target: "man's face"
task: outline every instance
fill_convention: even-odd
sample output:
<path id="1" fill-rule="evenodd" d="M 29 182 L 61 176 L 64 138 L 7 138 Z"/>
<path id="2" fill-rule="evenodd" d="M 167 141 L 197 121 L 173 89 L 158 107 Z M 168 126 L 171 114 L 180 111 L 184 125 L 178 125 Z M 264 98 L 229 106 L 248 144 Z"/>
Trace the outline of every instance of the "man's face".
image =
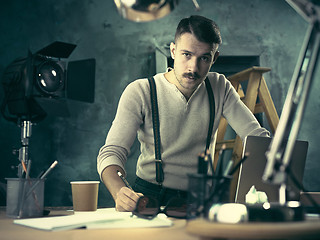
<path id="1" fill-rule="evenodd" d="M 210 69 L 216 58 L 216 48 L 210 44 L 198 41 L 195 36 L 190 33 L 183 33 L 178 40 L 177 38 L 175 45 L 174 42 L 170 44 L 171 55 L 174 60 L 174 71 L 176 79 L 176 84 L 179 89 L 184 93 L 191 94 L 206 77 Z"/>

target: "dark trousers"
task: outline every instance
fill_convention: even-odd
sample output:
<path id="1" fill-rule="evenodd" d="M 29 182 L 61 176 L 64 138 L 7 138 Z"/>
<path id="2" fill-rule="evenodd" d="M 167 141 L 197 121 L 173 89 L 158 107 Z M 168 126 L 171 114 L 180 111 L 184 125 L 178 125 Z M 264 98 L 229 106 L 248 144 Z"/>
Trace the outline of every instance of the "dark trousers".
<path id="1" fill-rule="evenodd" d="M 136 192 L 141 193 L 142 193 L 146 196 L 154 198 L 158 200 L 161 207 L 167 205 L 168 201 L 169 201 L 175 197 L 179 197 L 184 198 L 187 202 L 187 198 L 188 196 L 187 191 L 185 191 L 174 189 L 164 187 L 160 185 L 154 184 L 137 177 L 133 188 Z"/>

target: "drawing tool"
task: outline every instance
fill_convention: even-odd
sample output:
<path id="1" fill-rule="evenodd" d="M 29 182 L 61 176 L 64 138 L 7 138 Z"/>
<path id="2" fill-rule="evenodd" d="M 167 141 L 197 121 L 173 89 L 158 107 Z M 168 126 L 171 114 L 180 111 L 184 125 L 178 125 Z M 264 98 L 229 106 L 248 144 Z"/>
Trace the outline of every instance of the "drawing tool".
<path id="1" fill-rule="evenodd" d="M 27 172 L 27 168 L 25 162 L 23 161 L 21 161 L 22 166 L 25 173 Z"/>
<path id="2" fill-rule="evenodd" d="M 29 173 L 30 175 L 31 164 L 31 160 L 29 160 L 26 168 L 26 173 L 25 178 L 28 179 L 30 178 Z"/>
<path id="3" fill-rule="evenodd" d="M 217 176 L 221 176 L 222 172 L 222 168 L 224 155 L 226 147 L 226 144 L 223 144 L 221 147 L 221 148 L 219 152 L 219 157 L 217 161 L 216 170 L 216 174 Z"/>
<path id="4" fill-rule="evenodd" d="M 233 164 L 233 161 L 229 160 L 223 174 L 223 177 L 227 177 L 228 176 Z"/>
<path id="5" fill-rule="evenodd" d="M 201 153 L 198 157 L 198 174 L 207 174 L 208 166 L 208 157 L 203 153 Z"/>
<path id="6" fill-rule="evenodd" d="M 23 216 L 23 212 L 24 202 L 27 198 L 25 192 L 26 192 L 27 184 L 28 182 L 30 185 L 30 181 L 29 176 L 31 164 L 31 160 L 30 159 L 26 167 L 26 165 L 24 161 L 21 161 L 21 164 L 25 173 L 25 181 L 23 185 L 22 183 L 22 187 L 21 191 L 22 191 L 20 200 L 19 201 L 19 213 L 18 217 L 21 218 Z"/>
<path id="7" fill-rule="evenodd" d="M 46 177 L 49 173 L 58 163 L 57 159 L 56 161 L 53 161 L 55 162 L 51 164 L 51 165 L 46 171 L 40 178 L 39 180 L 34 183 L 34 184 L 30 189 L 26 195 L 26 200 L 28 197 L 33 191 L 40 182 L 42 180 Z"/>
<path id="8" fill-rule="evenodd" d="M 121 172 L 117 170 L 117 173 L 118 175 L 122 180 L 126 186 L 127 187 L 131 189 L 132 190 L 133 190 L 129 183 L 128 182 L 123 176 Z"/>
<path id="9" fill-rule="evenodd" d="M 40 177 L 40 179 L 44 179 L 49 173 L 58 163 L 57 159 L 56 161 L 54 161 L 44 174 Z"/>
<path id="10" fill-rule="evenodd" d="M 249 153 L 246 153 L 244 157 L 238 162 L 230 172 L 229 175 L 232 176 L 237 170 L 241 165 L 247 158 L 249 155 Z"/>
<path id="11" fill-rule="evenodd" d="M 211 150 L 207 149 L 206 153 L 206 157 L 208 158 L 207 162 L 208 160 L 210 167 L 212 171 L 212 176 L 216 175 L 215 174 L 215 172 L 211 156 L 210 151 Z"/>

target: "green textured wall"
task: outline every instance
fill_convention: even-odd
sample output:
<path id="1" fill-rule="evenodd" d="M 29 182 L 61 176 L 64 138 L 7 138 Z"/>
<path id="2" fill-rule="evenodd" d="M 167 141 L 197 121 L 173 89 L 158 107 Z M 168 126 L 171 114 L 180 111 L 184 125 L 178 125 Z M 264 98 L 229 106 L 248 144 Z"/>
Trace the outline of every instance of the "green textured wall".
<path id="1" fill-rule="evenodd" d="M 69 118 L 49 116 L 34 127 L 30 145 L 30 152 L 33 163 L 31 173 L 34 177 L 43 169 L 48 167 L 54 160 L 58 158 L 59 164 L 46 181 L 45 205 L 49 206 L 72 205 L 70 180 L 95 180 L 99 178 L 96 172 L 96 157 L 99 149 L 104 142 L 107 132 L 111 125 L 121 92 L 128 83 L 138 78 L 148 76 L 154 72 L 152 55 L 157 47 L 166 52 L 168 44 L 172 41 L 176 25 L 181 18 L 194 14 L 200 14 L 215 20 L 221 28 L 223 43 L 220 49 L 221 55 L 260 55 L 260 66 L 273 68 L 270 73 L 264 74 L 279 115 L 280 114 L 308 24 L 283 0 L 199 0 L 202 11 L 196 12 L 191 0 L 180 1 L 179 5 L 169 16 L 156 21 L 145 23 L 136 23 L 120 18 L 112 0 L 67 0 L 61 1 L 45 0 L 13 0 L 0 2 L 0 74 L 2 74 L 6 66 L 17 57 L 26 56 L 28 49 L 34 52 L 55 41 L 62 41 L 77 44 L 76 48 L 68 60 L 95 58 L 97 62 L 96 69 L 96 95 L 94 104 L 69 101 L 71 114 Z M 319 137 L 318 118 L 320 112 L 318 92 L 320 87 L 320 81 L 315 80 L 299 135 L 300 139 L 309 141 L 309 149 L 304 180 L 305 187 L 309 190 L 320 191 L 320 181 L 318 177 L 320 166 L 319 156 L 320 152 L 317 142 Z M 5 182 L 5 177 L 16 177 L 16 170 L 11 167 L 17 165 L 17 157 L 12 154 L 12 149 L 20 147 L 20 129 L 13 123 L 7 121 L 0 116 L 0 179 L 2 187 Z M 128 163 L 129 182 L 134 180 L 135 166 L 139 145 L 134 144 Z M 105 188 L 100 186 L 99 206 L 112 206 L 113 202 Z M 1 204 L 5 204 L 2 193 Z M 1 88 L 0 99 L 4 98 Z"/>

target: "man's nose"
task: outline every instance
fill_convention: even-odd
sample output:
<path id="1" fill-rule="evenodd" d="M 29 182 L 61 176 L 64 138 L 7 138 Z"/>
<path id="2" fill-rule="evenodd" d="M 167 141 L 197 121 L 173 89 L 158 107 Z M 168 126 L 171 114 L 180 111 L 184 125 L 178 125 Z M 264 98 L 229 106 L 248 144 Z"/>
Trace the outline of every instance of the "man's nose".
<path id="1" fill-rule="evenodd" d="M 188 71 L 191 72 L 198 72 L 199 68 L 199 63 L 198 59 L 194 57 L 195 58 L 191 58 L 188 63 Z"/>

